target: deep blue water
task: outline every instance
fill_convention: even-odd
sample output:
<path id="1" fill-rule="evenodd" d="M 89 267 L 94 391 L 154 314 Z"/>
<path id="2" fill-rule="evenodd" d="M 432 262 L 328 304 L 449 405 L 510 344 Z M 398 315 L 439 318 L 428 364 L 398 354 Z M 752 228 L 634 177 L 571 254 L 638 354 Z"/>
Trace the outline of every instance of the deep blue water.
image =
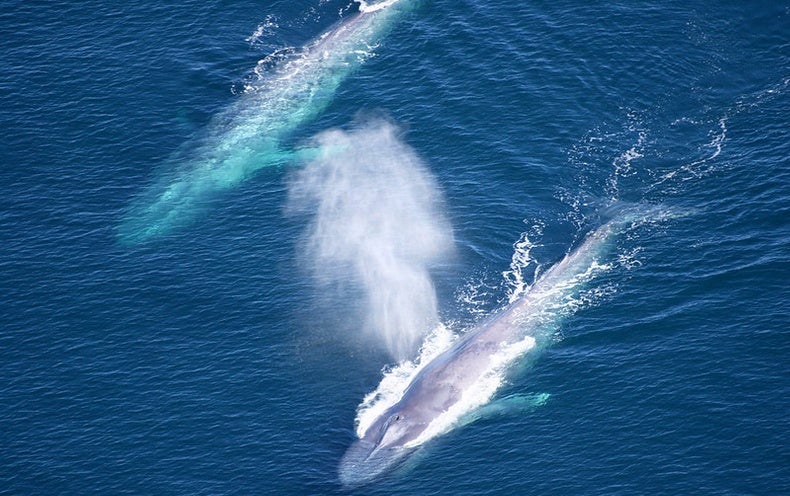
<path id="1" fill-rule="evenodd" d="M 369 115 L 387 116 L 432 176 L 441 195 L 440 210 L 452 227 L 454 250 L 430 266 L 440 320 L 459 333 L 504 303 L 509 289 L 503 278 L 522 232 L 536 243 L 524 275 L 560 259 L 615 204 L 660 205 L 678 215 L 636 228 L 620 239 L 610 259 L 621 263 L 591 283 L 592 300 L 562 322 L 557 341 L 528 360 L 499 393 L 547 392 L 548 402 L 532 411 L 483 419 L 430 441 L 411 466 L 356 492 L 362 494 L 790 494 L 790 346 L 787 281 L 790 273 L 790 3 L 784 2 L 535 2 L 426 0 L 398 16 L 365 62 L 341 82 L 325 108 L 286 138 L 288 148 L 328 128 L 353 129 Z M 365 330 L 365 299 L 356 287 L 325 288 L 309 268 L 305 234 L 312 214 L 287 207 L 299 167 L 296 161 L 264 168 L 234 186 L 211 195 L 178 228 L 135 244 L 119 240 L 118 227 L 143 192 L 169 173 L 173 155 L 216 126 L 216 117 L 244 103 L 244 87 L 275 72 L 253 73 L 259 60 L 280 49 L 303 46 L 357 9 L 348 0 L 258 2 L 69 2 L 6 1 L 0 10 L 0 440 L 0 494 L 343 494 L 336 466 L 354 438 L 355 409 L 396 359 Z"/>

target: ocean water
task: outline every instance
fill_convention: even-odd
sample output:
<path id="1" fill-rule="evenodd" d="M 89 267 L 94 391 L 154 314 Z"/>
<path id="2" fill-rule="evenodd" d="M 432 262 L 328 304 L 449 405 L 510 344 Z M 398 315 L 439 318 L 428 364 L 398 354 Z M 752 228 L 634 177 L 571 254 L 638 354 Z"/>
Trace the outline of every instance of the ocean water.
<path id="1" fill-rule="evenodd" d="M 549 2 L 401 0 L 374 12 L 374 2 L 362 3 L 373 24 L 359 23 L 352 0 L 199 2 L 7 2 L 0 14 L 0 494 L 790 494 L 790 326 L 787 283 L 790 272 L 790 4 L 786 2 Z M 599 226 L 626 208 L 648 212 L 601 251 L 595 275 L 572 285 L 541 328 L 545 342 L 524 352 L 502 372 L 476 412 L 518 395 L 538 395 L 543 401 L 454 424 L 423 444 L 404 466 L 361 488 L 345 488 L 338 479 L 338 465 L 370 413 L 403 390 L 415 368 L 498 309 L 528 292 L 530 285 Z"/>

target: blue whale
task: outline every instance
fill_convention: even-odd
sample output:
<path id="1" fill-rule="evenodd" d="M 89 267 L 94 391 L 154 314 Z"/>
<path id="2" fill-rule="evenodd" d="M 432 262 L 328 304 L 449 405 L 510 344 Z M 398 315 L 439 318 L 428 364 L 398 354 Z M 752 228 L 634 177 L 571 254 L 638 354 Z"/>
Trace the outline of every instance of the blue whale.
<path id="1" fill-rule="evenodd" d="M 119 239 L 126 243 L 135 243 L 166 233 L 193 220 L 196 212 L 218 193 L 236 187 L 261 169 L 310 157 L 315 151 L 293 151 L 283 147 L 300 127 L 316 118 L 330 104 L 339 85 L 372 54 L 376 46 L 391 29 L 398 16 L 413 5 L 415 0 L 397 0 L 369 6 L 363 1 L 359 10 L 274 67 L 266 70 L 260 81 L 250 85 L 242 96 L 223 112 L 216 116 L 200 136 L 188 143 L 165 162 L 163 176 L 142 192 L 126 211 L 118 230 Z"/>
<path id="2" fill-rule="evenodd" d="M 490 372 L 503 351 L 517 343 L 526 343 L 526 349 L 547 344 L 552 333 L 547 331 L 547 318 L 556 320 L 561 316 L 553 311 L 583 286 L 602 266 L 597 262 L 604 254 L 615 234 L 622 229 L 627 221 L 623 219 L 609 222 L 589 234 L 580 245 L 548 270 L 518 299 L 467 334 L 454 345 L 437 356 L 421 369 L 405 389 L 400 399 L 375 419 L 345 453 L 339 466 L 339 477 L 342 484 L 349 487 L 365 484 L 384 474 L 400 462 L 425 441 L 440 433 L 433 427 L 435 421 L 462 402 L 464 393 L 470 390 Z M 513 356 L 510 361 L 515 361 L 519 356 Z"/>

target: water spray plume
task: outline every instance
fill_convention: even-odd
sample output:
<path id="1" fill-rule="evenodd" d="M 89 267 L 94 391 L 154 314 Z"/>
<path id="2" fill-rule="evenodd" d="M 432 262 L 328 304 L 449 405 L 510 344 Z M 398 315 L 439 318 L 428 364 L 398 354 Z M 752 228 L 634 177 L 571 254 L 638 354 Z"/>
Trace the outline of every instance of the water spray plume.
<path id="1" fill-rule="evenodd" d="M 414 151 L 399 139 L 397 127 L 383 121 L 375 121 L 349 132 L 337 130 L 326 132 L 317 137 L 315 146 L 324 152 L 296 174 L 290 186 L 290 205 L 292 209 L 315 212 L 308 229 L 305 255 L 316 278 L 324 284 L 352 279 L 363 291 L 366 299 L 366 326 L 396 359 L 412 355 L 422 337 L 438 323 L 436 295 L 429 273 L 430 265 L 446 256 L 452 247 L 452 232 L 441 210 L 442 198 L 434 179 Z"/>

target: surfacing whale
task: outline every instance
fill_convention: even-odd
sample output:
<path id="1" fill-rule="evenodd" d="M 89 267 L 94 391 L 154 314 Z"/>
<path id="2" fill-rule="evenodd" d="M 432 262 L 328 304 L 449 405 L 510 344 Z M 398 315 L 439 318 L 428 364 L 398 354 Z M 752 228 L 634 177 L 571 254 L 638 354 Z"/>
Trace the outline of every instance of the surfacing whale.
<path id="1" fill-rule="evenodd" d="M 125 243 L 139 242 L 168 232 L 191 221 L 197 211 L 217 193 L 238 186 L 260 169 L 307 158 L 319 152 L 307 150 L 288 150 L 283 144 L 303 125 L 313 120 L 328 106 L 340 84 L 370 56 L 377 45 L 390 30 L 399 15 L 414 4 L 417 0 L 391 0 L 370 5 L 363 1 L 359 2 L 359 10 L 272 68 L 265 69 L 260 81 L 249 85 L 244 94 L 230 107 L 215 117 L 204 132 L 167 160 L 161 177 L 137 198 L 126 212 L 118 229 L 118 238 Z"/>
<path id="2" fill-rule="evenodd" d="M 502 371 L 532 348 L 543 346 L 549 342 L 553 333 L 545 330 L 563 316 L 554 310 L 575 293 L 603 267 L 598 261 L 604 254 L 614 236 L 630 221 L 625 218 L 610 221 L 588 235 L 579 246 L 543 274 L 522 296 L 463 337 L 456 344 L 437 356 L 421 369 L 404 390 L 401 398 L 373 421 L 345 453 L 339 466 L 339 477 L 342 484 L 349 487 L 365 484 L 386 473 L 427 440 L 446 431 L 454 425 L 462 424 L 461 418 L 470 407 L 468 399 L 463 396 L 473 390 L 490 374 Z M 447 423 L 448 414 L 454 418 L 454 422 Z"/>

